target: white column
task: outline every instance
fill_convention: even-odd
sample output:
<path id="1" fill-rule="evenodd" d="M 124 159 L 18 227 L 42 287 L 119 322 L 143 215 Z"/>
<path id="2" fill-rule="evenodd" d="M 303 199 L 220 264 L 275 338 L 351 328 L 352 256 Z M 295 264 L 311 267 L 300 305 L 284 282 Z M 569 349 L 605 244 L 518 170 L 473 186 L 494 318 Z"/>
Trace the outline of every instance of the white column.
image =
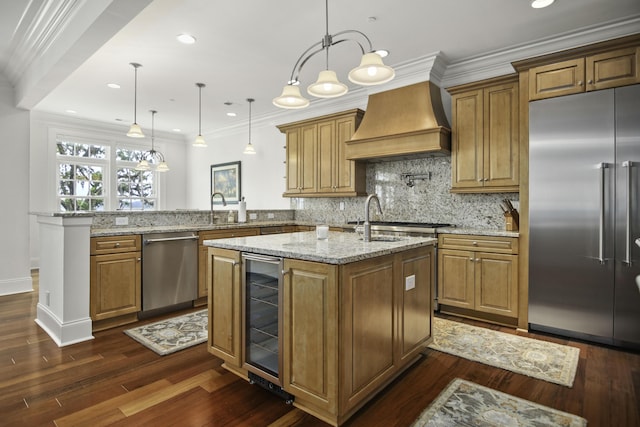
<path id="1" fill-rule="evenodd" d="M 90 316 L 90 228 L 92 221 L 92 214 L 43 214 L 38 216 L 40 245 L 39 301 L 37 305 L 37 316 L 36 323 L 51 336 L 58 346 L 64 346 L 92 339 L 92 322 Z"/>

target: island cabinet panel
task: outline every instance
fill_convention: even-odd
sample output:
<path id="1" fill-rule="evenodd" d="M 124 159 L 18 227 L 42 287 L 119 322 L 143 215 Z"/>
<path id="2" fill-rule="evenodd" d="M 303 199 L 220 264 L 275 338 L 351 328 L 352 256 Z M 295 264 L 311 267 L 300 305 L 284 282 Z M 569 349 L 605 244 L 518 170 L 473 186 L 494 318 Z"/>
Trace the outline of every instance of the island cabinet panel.
<path id="1" fill-rule="evenodd" d="M 103 330 L 120 325 L 137 321 L 137 314 L 141 309 L 141 235 L 128 235 L 126 236 L 111 236 L 91 238 L 90 245 L 91 250 L 90 261 L 90 315 L 93 322 L 92 327 L 93 331 Z"/>
<path id="2" fill-rule="evenodd" d="M 284 263 L 284 287 L 283 326 L 285 339 L 283 345 L 283 389 L 296 396 L 296 402 L 323 412 L 337 413 L 338 337 L 338 315 L 337 266 L 305 261 L 286 259 Z"/>
<path id="3" fill-rule="evenodd" d="M 340 316 L 341 320 L 341 370 L 344 374 L 341 378 L 342 397 L 341 402 L 342 411 L 349 411 L 374 390 L 382 385 L 394 373 L 394 344 L 395 340 L 394 321 L 394 257 L 384 257 L 346 265 L 342 271 Z"/>
<path id="4" fill-rule="evenodd" d="M 241 321 L 242 305 L 240 252 L 213 248 L 209 248 L 208 255 L 208 281 L 212 284 L 208 300 L 209 325 L 208 338 L 209 352 L 223 359 L 230 368 L 240 368 L 242 364 L 241 353 Z"/>
<path id="5" fill-rule="evenodd" d="M 401 350 L 399 358 L 403 360 L 414 357 L 416 353 L 422 350 L 425 342 L 431 338 L 432 327 L 431 314 L 422 308 L 430 306 L 434 296 L 434 281 L 433 281 L 435 261 L 433 251 L 419 251 L 415 255 L 407 254 L 402 261 L 402 273 L 401 282 L 405 286 L 398 286 L 396 290 L 399 296 L 397 299 L 400 306 L 399 312 L 399 334 L 400 344 L 397 348 Z"/>

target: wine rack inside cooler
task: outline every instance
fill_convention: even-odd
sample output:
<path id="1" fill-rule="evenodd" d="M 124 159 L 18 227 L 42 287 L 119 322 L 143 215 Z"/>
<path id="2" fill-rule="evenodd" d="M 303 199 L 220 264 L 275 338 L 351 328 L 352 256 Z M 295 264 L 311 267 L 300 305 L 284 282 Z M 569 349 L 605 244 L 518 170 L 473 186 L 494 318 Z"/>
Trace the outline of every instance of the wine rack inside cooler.
<path id="1" fill-rule="evenodd" d="M 257 257 L 250 254 L 244 254 L 246 313 L 246 340 L 245 359 L 246 363 L 277 378 L 279 377 L 280 330 L 279 318 L 281 271 L 281 259 Z"/>

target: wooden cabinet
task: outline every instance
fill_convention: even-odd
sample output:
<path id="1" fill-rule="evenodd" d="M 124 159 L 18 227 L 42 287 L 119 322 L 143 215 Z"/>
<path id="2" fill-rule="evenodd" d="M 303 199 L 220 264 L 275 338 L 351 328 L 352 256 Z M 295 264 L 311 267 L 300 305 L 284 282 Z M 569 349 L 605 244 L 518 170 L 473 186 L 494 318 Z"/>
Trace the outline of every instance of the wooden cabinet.
<path id="1" fill-rule="evenodd" d="M 209 321 L 208 342 L 209 352 L 223 359 L 230 369 L 239 369 L 242 364 L 241 352 L 242 330 L 242 294 L 241 290 L 242 282 L 241 273 L 240 252 L 213 248 L 208 248 L 207 262 L 208 268 L 208 281 L 214 284 L 208 296 L 208 307 Z"/>
<path id="2" fill-rule="evenodd" d="M 612 50 L 534 67 L 529 70 L 529 101 L 560 96 L 633 84 L 640 83 L 640 46 Z"/>
<path id="3" fill-rule="evenodd" d="M 518 316 L 518 245 L 517 238 L 444 234 L 439 236 L 438 275 L 438 302 L 441 306 L 441 311 L 459 315 L 479 318 L 500 323 L 515 324 Z"/>
<path id="4" fill-rule="evenodd" d="M 346 159 L 346 141 L 349 140 L 359 125 L 364 113 L 362 110 L 355 109 L 340 113 L 278 126 L 279 130 L 286 134 L 286 184 L 285 197 L 310 197 L 353 196 L 366 194 L 365 183 L 366 165 Z"/>
<path id="5" fill-rule="evenodd" d="M 210 240 L 224 238 L 238 237 L 260 235 L 260 228 L 237 228 L 235 229 L 205 230 L 199 232 L 199 239 L 198 278 L 198 298 L 202 299 L 208 296 L 208 283 L 210 283 L 207 279 L 207 271 L 208 247 L 203 244 L 204 240 Z M 205 300 L 196 301 L 195 305 L 203 305 Z"/>
<path id="6" fill-rule="evenodd" d="M 432 340 L 434 280 L 434 246 L 428 246 L 343 265 L 335 265 L 285 258 L 283 262 L 281 383 L 284 390 L 295 397 L 295 406 L 333 425 L 341 425 L 387 384 L 419 358 L 421 352 Z M 245 378 L 248 374 L 243 365 L 242 345 L 245 316 L 240 252 L 209 248 L 208 257 L 212 290 L 209 295 L 209 351 L 225 361 L 224 367 Z"/>
<path id="7" fill-rule="evenodd" d="M 499 192 L 518 191 L 519 179 L 519 114 L 518 81 L 517 74 L 451 88 L 447 89 L 452 95 L 452 155 L 451 159 L 452 175 L 452 192 L 464 193 L 477 192 Z"/>
<path id="8" fill-rule="evenodd" d="M 93 324 L 93 331 L 106 329 L 111 327 L 136 321 L 138 312 L 141 308 L 141 235 L 135 235 L 122 236 L 96 237 L 90 239 L 90 314 Z"/>

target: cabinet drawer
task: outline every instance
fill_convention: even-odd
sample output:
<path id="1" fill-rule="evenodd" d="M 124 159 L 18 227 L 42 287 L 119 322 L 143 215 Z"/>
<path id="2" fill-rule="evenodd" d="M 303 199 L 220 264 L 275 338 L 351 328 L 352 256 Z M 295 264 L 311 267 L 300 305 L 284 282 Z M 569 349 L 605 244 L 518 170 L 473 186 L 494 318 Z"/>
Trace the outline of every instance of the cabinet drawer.
<path id="1" fill-rule="evenodd" d="M 439 247 L 446 249 L 468 250 L 498 253 L 513 254 L 518 254 L 518 238 L 487 236 L 467 235 L 443 234 L 439 236 Z"/>
<path id="2" fill-rule="evenodd" d="M 124 252 L 139 251 L 141 250 L 141 235 L 125 235 L 123 236 L 115 236 L 95 237 L 90 239 L 90 251 L 91 255 L 104 254 L 120 253 Z"/>
<path id="3" fill-rule="evenodd" d="M 202 245 L 204 240 L 211 240 L 216 239 L 238 237 L 253 236 L 260 235 L 260 228 L 239 228 L 237 229 L 228 229 L 220 230 L 200 231 L 199 234 L 199 244 Z"/>
<path id="4" fill-rule="evenodd" d="M 290 226 L 276 226 L 262 227 L 260 230 L 260 234 L 263 235 L 276 234 L 289 233 L 297 231 L 297 227 L 292 225 Z"/>

